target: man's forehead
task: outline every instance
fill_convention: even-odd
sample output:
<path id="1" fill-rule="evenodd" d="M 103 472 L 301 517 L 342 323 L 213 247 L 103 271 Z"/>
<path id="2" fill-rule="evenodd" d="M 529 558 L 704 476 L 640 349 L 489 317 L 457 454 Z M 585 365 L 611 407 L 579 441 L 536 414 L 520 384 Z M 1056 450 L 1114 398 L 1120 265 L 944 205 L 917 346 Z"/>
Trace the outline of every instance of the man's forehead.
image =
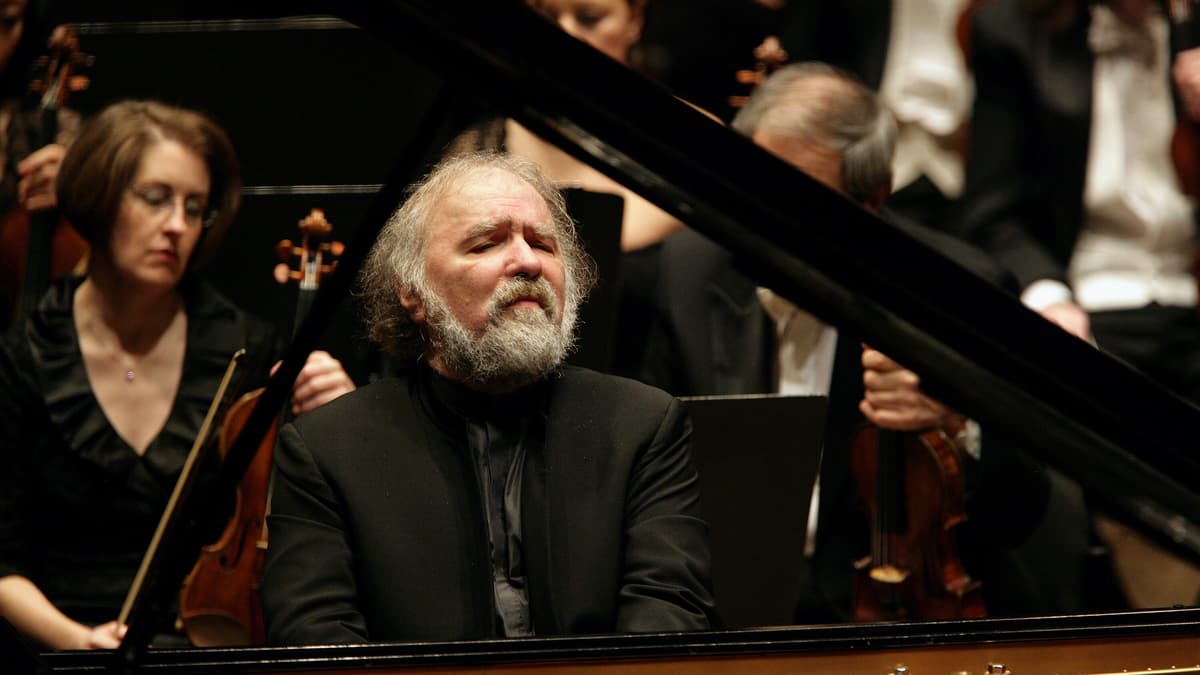
<path id="1" fill-rule="evenodd" d="M 470 226 L 485 223 L 526 223 L 539 226 L 549 226 L 552 222 L 550 210 L 544 198 L 524 179 L 507 171 L 488 167 L 469 172 L 447 187 L 446 191 L 438 201 L 433 220 L 436 226 Z"/>
<path id="2" fill-rule="evenodd" d="M 752 140 L 778 157 L 823 183 L 839 191 L 844 190 L 841 174 L 842 168 L 842 158 L 837 150 L 815 141 L 791 135 L 759 130 L 753 134 Z"/>

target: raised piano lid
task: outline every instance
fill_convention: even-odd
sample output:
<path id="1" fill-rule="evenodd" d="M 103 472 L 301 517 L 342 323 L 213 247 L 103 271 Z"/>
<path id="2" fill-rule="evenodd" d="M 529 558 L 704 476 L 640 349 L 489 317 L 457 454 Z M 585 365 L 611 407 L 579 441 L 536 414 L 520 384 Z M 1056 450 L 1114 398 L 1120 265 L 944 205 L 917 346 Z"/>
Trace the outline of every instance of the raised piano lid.
<path id="1" fill-rule="evenodd" d="M 434 71 L 463 92 L 481 98 L 729 248 L 759 280 L 836 325 L 848 327 L 915 370 L 939 397 L 984 424 L 1002 428 L 1104 499 L 1111 508 L 1187 554 L 1200 558 L 1200 459 L 1194 451 L 1200 410 L 1133 370 L 1065 333 L 999 290 L 670 95 L 667 91 L 575 40 L 518 3 L 449 1 L 364 0 L 316 6 L 356 23 Z"/>

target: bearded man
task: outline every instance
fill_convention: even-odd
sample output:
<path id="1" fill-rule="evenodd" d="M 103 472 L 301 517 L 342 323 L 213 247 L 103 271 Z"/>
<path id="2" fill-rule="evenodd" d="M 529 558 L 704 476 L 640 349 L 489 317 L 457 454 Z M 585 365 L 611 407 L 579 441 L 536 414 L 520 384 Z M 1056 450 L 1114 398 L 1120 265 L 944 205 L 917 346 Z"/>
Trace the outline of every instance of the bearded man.
<path id="1" fill-rule="evenodd" d="M 562 364 L 571 347 L 576 313 L 595 277 L 558 192 L 531 162 L 485 152 L 447 159 L 418 185 L 382 231 L 362 276 L 371 337 L 409 367 L 403 375 L 374 383 L 296 421 L 281 432 L 262 597 L 269 639 L 277 644 L 466 639 L 505 636 L 703 630 L 715 623 L 706 525 L 699 515 L 698 478 L 689 455 L 690 424 L 680 403 L 663 392 L 634 382 Z"/>

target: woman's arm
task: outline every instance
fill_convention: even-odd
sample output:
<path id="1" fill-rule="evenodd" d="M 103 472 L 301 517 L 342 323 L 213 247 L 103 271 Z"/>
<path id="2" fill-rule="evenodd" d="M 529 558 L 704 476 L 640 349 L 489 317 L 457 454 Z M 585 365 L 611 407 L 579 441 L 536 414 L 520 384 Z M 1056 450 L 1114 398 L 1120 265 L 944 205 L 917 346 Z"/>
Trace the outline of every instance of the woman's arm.
<path id="1" fill-rule="evenodd" d="M 0 615 L 10 622 L 20 633 L 46 647 L 57 650 L 70 649 L 113 649 L 118 647 L 126 629 L 113 621 L 94 627 L 89 627 L 71 619 L 57 609 L 29 579 L 15 574 L 0 578 Z"/>

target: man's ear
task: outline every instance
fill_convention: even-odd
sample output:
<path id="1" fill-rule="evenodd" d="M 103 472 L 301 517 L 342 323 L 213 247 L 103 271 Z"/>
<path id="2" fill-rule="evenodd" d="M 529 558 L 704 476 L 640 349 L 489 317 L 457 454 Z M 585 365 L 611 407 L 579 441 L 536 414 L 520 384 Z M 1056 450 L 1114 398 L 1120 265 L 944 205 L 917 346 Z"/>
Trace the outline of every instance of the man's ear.
<path id="1" fill-rule="evenodd" d="M 412 321 L 419 326 L 426 325 L 426 315 L 423 303 L 417 295 L 409 289 L 397 287 L 396 292 L 399 300 L 402 306 L 409 315 Z"/>

